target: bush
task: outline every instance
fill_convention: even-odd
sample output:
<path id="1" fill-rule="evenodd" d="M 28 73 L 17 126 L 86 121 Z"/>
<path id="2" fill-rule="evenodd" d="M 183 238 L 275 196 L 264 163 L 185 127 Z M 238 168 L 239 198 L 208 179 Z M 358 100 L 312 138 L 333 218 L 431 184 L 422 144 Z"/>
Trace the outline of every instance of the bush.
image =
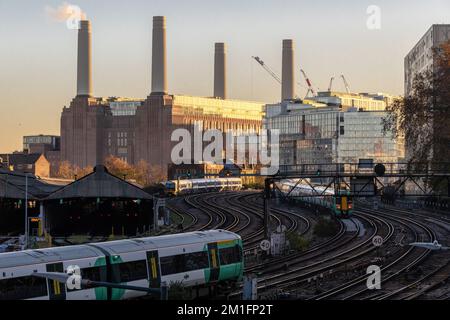
<path id="1" fill-rule="evenodd" d="M 323 237 L 330 237 L 334 235 L 338 232 L 338 227 L 334 220 L 322 218 L 318 218 L 320 219 L 314 227 L 314 231 L 313 231 L 316 236 Z"/>
<path id="2" fill-rule="evenodd" d="M 174 282 L 171 282 L 168 288 L 168 299 L 171 300 L 188 300 L 192 298 L 190 289 L 185 287 L 182 282 L 178 281 Z"/>
<path id="3" fill-rule="evenodd" d="M 299 234 L 295 232 L 290 232 L 287 234 L 287 238 L 289 242 L 290 246 L 291 249 L 299 251 L 303 251 L 307 249 L 309 245 L 309 241 Z"/>

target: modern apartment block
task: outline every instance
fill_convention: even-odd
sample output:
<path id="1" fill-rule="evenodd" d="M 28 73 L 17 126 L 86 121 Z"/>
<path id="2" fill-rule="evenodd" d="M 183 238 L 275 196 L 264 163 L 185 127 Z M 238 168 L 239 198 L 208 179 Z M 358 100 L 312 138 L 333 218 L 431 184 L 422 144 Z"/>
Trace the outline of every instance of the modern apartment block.
<path id="1" fill-rule="evenodd" d="M 405 96 L 410 95 L 415 75 L 421 72 L 434 70 L 433 48 L 436 48 L 443 43 L 450 40 L 450 24 L 433 24 L 406 56 L 404 60 L 404 88 Z"/>

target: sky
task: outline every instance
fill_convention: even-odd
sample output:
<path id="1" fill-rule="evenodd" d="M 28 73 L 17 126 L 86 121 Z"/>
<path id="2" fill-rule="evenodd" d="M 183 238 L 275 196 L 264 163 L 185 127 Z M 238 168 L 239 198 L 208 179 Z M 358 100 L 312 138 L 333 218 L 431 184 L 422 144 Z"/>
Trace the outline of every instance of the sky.
<path id="1" fill-rule="evenodd" d="M 228 98 L 259 101 L 267 103 L 279 102 L 281 87 L 250 56 L 259 56 L 276 74 L 281 75 L 282 39 L 293 38 L 296 46 L 295 57 L 297 81 L 301 83 L 297 93 L 301 97 L 306 93 L 304 80 L 299 73 L 300 67 L 306 71 L 315 89 L 326 90 L 331 76 L 335 76 L 334 90 L 346 90 L 339 75 L 344 74 L 352 92 L 383 92 L 394 94 L 403 94 L 403 58 L 431 25 L 438 23 L 450 23 L 450 0 L 317 0 L 313 1 L 291 0 L 229 0 L 225 1 L 205 0 L 69 0 L 69 4 L 78 5 L 92 22 L 93 34 L 93 87 L 95 96 L 116 96 L 144 98 L 150 93 L 151 79 L 151 38 L 152 16 L 163 15 L 167 17 L 168 81 L 169 93 L 211 97 L 213 89 L 214 42 L 227 42 Z M 57 21 L 50 11 L 63 5 L 63 1 L 0 0 L 0 153 L 21 150 L 23 135 L 46 134 L 59 134 L 61 108 L 69 105 L 76 93 L 76 63 L 77 31 L 69 29 L 64 21 Z M 367 20 L 373 21 L 373 11 L 366 12 L 372 4 L 380 9 L 380 29 L 368 29 Z"/>

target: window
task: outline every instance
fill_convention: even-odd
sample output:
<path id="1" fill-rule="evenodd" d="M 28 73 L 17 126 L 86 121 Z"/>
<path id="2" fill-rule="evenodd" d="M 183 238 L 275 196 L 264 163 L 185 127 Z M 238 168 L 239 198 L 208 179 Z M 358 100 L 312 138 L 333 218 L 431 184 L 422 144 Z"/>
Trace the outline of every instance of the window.
<path id="1" fill-rule="evenodd" d="M 227 265 L 235 263 L 241 262 L 241 249 L 237 244 L 236 246 L 222 249 L 219 250 L 219 254 L 220 264 L 223 265 Z"/>
<path id="2" fill-rule="evenodd" d="M 89 268 L 85 268 L 81 269 L 81 275 L 82 279 L 84 279 L 94 281 L 106 281 L 106 267 L 87 267 Z M 67 288 L 67 292 L 76 291 L 76 289 L 71 290 Z"/>
<path id="3" fill-rule="evenodd" d="M 340 126 L 340 135 L 344 135 L 345 132 L 344 127 L 345 126 Z"/>
<path id="4" fill-rule="evenodd" d="M 165 257 L 161 257 L 160 261 L 161 265 L 161 275 L 167 275 L 185 272 L 196 270 L 204 269 L 209 267 L 209 263 L 208 256 L 206 252 L 196 252 L 194 253 L 182 254 L 178 255 Z"/>
<path id="5" fill-rule="evenodd" d="M 86 279 L 94 281 L 102 281 L 106 279 L 103 279 L 102 275 L 105 275 L 105 267 L 88 267 L 90 268 L 85 268 L 81 269 L 81 273 L 82 279 Z"/>
<path id="6" fill-rule="evenodd" d="M 197 270 L 207 268 L 209 267 L 209 264 L 208 257 L 206 252 L 197 252 L 195 253 L 186 254 L 185 257 L 185 267 L 186 271 Z"/>
<path id="7" fill-rule="evenodd" d="M 38 297 L 47 296 L 47 288 L 46 279 L 29 276 L 22 277 L 14 278 L 10 279 L 0 280 L 0 300 L 12 300 L 29 299 Z"/>
<path id="8" fill-rule="evenodd" d="M 129 282 L 143 279 L 147 279 L 148 275 L 147 274 L 147 267 L 146 260 L 141 260 L 137 261 L 134 261 L 121 263 L 116 265 L 119 270 L 120 278 L 118 282 Z"/>

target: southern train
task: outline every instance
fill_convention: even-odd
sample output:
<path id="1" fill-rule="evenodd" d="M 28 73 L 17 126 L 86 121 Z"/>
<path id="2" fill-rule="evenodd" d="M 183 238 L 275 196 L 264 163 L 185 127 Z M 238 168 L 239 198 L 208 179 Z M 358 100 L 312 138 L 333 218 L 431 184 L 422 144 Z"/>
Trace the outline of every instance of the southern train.
<path id="1" fill-rule="evenodd" d="M 170 180 L 163 183 L 165 191 L 168 195 L 176 195 L 192 193 L 197 193 L 213 191 L 236 191 L 242 189 L 242 183 L 241 178 L 212 178 L 210 179 L 196 179 L 174 180 Z"/>
<path id="2" fill-rule="evenodd" d="M 69 290 L 66 285 L 54 280 L 32 276 L 33 272 L 66 272 L 69 266 L 79 266 L 82 278 L 94 281 L 108 282 L 148 288 L 160 288 L 162 282 L 166 282 L 170 289 L 171 284 L 180 283 L 185 287 L 198 290 L 202 290 L 212 285 L 217 286 L 223 285 L 232 286 L 242 280 L 244 270 L 242 240 L 239 235 L 226 230 L 211 230 L 154 237 L 113 241 L 109 242 L 34 250 L 0 254 L 0 300 L 118 300 L 134 298 L 146 295 L 147 292 L 101 287 L 77 290 Z"/>
<path id="3" fill-rule="evenodd" d="M 339 190 L 337 196 L 333 188 L 328 188 L 325 186 L 314 186 L 314 190 L 308 183 L 301 183 L 297 184 L 297 181 L 292 179 L 286 179 L 279 182 L 279 188 L 282 193 L 290 195 L 299 201 L 315 207 L 321 209 L 331 212 L 332 215 L 337 218 L 348 218 L 352 216 L 353 210 L 353 203 L 352 198 L 348 189 L 343 188 Z"/>

